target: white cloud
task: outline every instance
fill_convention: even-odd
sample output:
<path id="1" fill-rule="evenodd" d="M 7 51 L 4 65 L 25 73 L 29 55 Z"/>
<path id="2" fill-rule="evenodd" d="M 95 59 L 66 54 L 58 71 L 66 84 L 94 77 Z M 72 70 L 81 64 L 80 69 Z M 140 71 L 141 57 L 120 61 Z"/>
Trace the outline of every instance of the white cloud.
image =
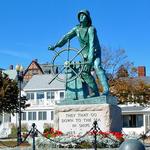
<path id="1" fill-rule="evenodd" d="M 9 55 L 10 56 L 17 57 L 24 58 L 28 59 L 31 58 L 30 54 L 25 52 L 26 51 L 21 51 L 7 50 L 0 50 L 0 54 Z"/>

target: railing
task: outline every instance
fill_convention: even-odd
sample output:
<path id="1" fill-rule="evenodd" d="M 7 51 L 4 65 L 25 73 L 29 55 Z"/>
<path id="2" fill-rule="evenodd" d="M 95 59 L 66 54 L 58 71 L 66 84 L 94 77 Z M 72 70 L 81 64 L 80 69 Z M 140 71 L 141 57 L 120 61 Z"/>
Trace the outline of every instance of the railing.
<path id="1" fill-rule="evenodd" d="M 59 101 L 57 100 L 41 100 L 37 101 L 31 101 L 29 102 L 31 106 L 45 106 L 54 105 Z"/>
<path id="2" fill-rule="evenodd" d="M 86 132 L 86 133 L 78 137 L 71 140 L 65 141 L 64 142 L 54 138 L 51 138 L 47 137 L 42 133 L 38 130 L 34 122 L 32 125 L 32 128 L 31 129 L 26 135 L 22 141 L 22 142 L 13 146 L 6 145 L 5 143 L 0 141 L 0 144 L 6 147 L 10 147 L 13 148 L 17 147 L 26 142 L 29 137 L 29 135 L 32 139 L 32 149 L 35 150 L 36 146 L 35 137 L 36 139 L 37 135 L 39 135 L 45 139 L 44 142 L 46 139 L 50 142 L 55 143 L 55 144 L 60 146 L 64 145 L 64 146 L 68 145 L 72 143 L 78 143 L 82 139 L 88 135 L 90 134 L 88 133 L 93 133 L 91 134 L 93 137 L 93 144 L 92 142 L 94 150 L 98 150 L 97 149 L 98 140 L 101 140 L 99 139 L 98 138 L 98 133 L 101 132 L 102 132 L 98 126 L 97 121 L 95 121 L 94 120 L 93 125 L 90 130 Z M 118 147 L 122 142 L 123 141 L 120 141 L 111 137 L 111 136 L 107 134 L 103 135 L 102 133 L 101 141 L 103 138 L 107 138 L 113 142 L 111 143 L 118 143 Z M 137 140 L 145 139 L 146 135 L 149 131 L 146 132 L 146 133 L 140 136 Z"/>

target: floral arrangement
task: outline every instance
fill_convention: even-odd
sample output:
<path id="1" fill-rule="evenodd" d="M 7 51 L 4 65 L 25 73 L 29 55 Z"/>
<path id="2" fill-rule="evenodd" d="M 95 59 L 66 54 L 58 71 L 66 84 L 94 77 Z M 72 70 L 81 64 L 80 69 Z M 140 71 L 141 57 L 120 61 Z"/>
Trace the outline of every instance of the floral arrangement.
<path id="1" fill-rule="evenodd" d="M 111 140 L 114 140 L 122 142 L 124 141 L 124 135 L 120 132 L 108 132 L 96 131 L 92 130 L 94 131 L 90 132 L 91 135 L 95 135 L 96 134 L 98 136 L 102 136 L 104 138 L 111 138 L 109 139 L 114 138 Z"/>
<path id="2" fill-rule="evenodd" d="M 101 148 L 112 147 L 110 148 L 118 147 L 124 140 L 124 136 L 122 133 L 118 132 L 110 132 L 94 131 L 94 130 L 87 134 L 81 138 L 79 138 L 83 135 L 76 135 L 76 136 L 64 134 L 60 131 L 53 128 L 46 128 L 43 133 L 43 136 L 39 137 L 38 138 L 36 141 L 36 146 L 37 144 L 38 148 L 46 147 L 50 148 L 58 148 L 62 147 L 67 148 L 91 148 L 93 147 L 94 137 L 95 133 L 97 137 L 97 147 Z"/>
<path id="3" fill-rule="evenodd" d="M 58 130 L 53 130 L 55 129 L 51 127 L 49 128 L 44 129 L 43 136 L 47 138 L 54 138 L 58 136 L 62 136 L 64 134 L 62 132 Z"/>

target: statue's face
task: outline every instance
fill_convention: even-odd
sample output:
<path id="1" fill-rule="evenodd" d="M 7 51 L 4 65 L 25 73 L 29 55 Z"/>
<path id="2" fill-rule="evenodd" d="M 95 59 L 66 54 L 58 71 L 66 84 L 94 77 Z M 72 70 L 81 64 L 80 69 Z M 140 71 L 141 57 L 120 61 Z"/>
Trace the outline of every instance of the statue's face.
<path id="1" fill-rule="evenodd" d="M 80 20 L 80 22 L 88 22 L 88 20 L 87 16 L 83 13 L 81 13 L 79 18 Z"/>

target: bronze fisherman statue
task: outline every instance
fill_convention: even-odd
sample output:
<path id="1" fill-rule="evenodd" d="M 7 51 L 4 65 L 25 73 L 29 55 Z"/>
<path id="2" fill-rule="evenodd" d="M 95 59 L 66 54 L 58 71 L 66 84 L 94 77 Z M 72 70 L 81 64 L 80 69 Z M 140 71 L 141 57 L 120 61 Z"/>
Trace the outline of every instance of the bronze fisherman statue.
<path id="1" fill-rule="evenodd" d="M 99 92 L 94 78 L 91 74 L 91 69 L 94 69 L 99 80 L 100 81 L 103 88 L 103 91 L 101 95 L 108 95 L 109 93 L 109 87 L 107 78 L 101 64 L 101 49 L 99 41 L 97 35 L 96 29 L 92 26 L 92 22 L 89 11 L 87 10 L 81 10 L 78 14 L 79 25 L 76 26 L 65 35 L 53 46 L 49 46 L 48 50 L 53 50 L 58 47 L 62 47 L 63 45 L 67 43 L 67 41 L 75 37 L 77 37 L 79 41 L 81 48 L 83 48 L 82 52 L 81 52 L 83 56 L 86 63 L 84 70 L 82 74 L 82 77 L 91 89 L 92 93 L 91 96 L 99 96 Z"/>

